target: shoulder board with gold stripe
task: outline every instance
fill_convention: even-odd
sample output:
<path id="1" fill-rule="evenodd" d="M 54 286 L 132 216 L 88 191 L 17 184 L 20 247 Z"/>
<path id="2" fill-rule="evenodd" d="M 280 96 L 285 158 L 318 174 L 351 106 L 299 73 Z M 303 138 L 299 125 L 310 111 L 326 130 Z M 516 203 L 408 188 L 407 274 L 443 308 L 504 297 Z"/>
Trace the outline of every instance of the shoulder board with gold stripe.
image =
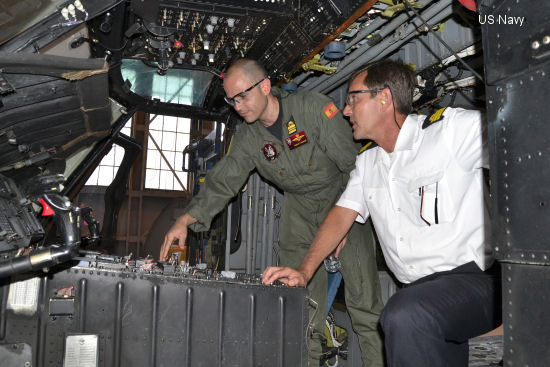
<path id="1" fill-rule="evenodd" d="M 367 143 L 359 150 L 358 155 L 362 154 L 364 152 L 377 146 L 379 146 L 373 141 L 371 140 Z"/>
<path id="2" fill-rule="evenodd" d="M 431 126 L 435 123 L 442 120 L 445 116 L 443 114 L 447 107 L 444 107 L 439 109 L 429 117 L 425 118 L 424 122 L 422 126 L 422 129 L 426 129 L 427 127 Z"/>
<path id="3" fill-rule="evenodd" d="M 234 135 L 232 135 L 230 141 L 228 149 L 226 154 L 229 154 L 232 146 L 233 142 Z"/>

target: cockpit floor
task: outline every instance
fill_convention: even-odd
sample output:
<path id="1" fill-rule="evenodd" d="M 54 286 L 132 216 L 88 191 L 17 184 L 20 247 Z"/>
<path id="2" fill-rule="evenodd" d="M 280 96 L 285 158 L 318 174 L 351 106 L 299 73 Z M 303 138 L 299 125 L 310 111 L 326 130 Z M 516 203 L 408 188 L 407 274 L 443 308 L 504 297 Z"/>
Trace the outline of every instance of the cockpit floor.
<path id="1" fill-rule="evenodd" d="M 503 354 L 503 335 L 495 335 L 493 336 L 487 336 L 474 338 L 469 341 L 469 367 L 492 367 L 503 366 L 502 362 Z"/>

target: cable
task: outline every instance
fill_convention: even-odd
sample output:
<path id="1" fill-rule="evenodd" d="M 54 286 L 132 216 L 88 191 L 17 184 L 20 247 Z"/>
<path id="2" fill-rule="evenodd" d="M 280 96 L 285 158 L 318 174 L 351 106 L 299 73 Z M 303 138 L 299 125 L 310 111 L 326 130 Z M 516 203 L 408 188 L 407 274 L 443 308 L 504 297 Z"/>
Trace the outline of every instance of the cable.
<path id="1" fill-rule="evenodd" d="M 449 50 L 456 58 L 460 62 L 471 72 L 481 81 L 484 82 L 483 77 L 479 74 L 465 62 L 462 58 L 458 56 L 456 52 L 432 29 L 422 17 L 419 12 L 408 2 L 412 0 L 405 0 L 404 3 L 407 9 L 412 10 L 415 14 L 423 23 L 427 28 L 441 44 Z"/>
<path id="2" fill-rule="evenodd" d="M 21 46 L 17 48 L 14 52 L 20 52 L 31 44 L 49 34 L 56 29 L 75 25 L 80 24 L 88 20 L 89 15 L 85 10 L 85 19 L 78 21 L 77 20 L 66 22 L 68 23 L 63 23 L 55 24 L 49 27 L 46 31 L 31 38 Z M 37 49 L 34 51 L 36 52 L 39 50 Z"/>
<path id="3" fill-rule="evenodd" d="M 396 115 L 395 102 L 393 96 L 393 94 L 389 85 L 386 84 L 384 87 L 388 88 L 390 92 L 392 99 L 393 113 L 394 117 L 394 121 L 399 130 L 401 130 L 401 128 L 398 123 L 396 119 Z"/>
<path id="4" fill-rule="evenodd" d="M 314 311 L 308 323 L 307 330 L 308 330 L 308 334 L 306 337 L 306 349 L 309 355 L 310 352 L 309 345 L 310 334 L 311 332 L 311 338 L 313 338 L 314 330 L 315 330 L 313 324 L 316 314 L 318 310 L 318 303 L 309 296 L 305 297 L 307 298 L 309 302 L 313 304 L 312 307 L 314 307 Z"/>
<path id="5" fill-rule="evenodd" d="M 60 28 L 73 26 L 87 21 L 89 17 L 88 11 L 82 11 L 85 15 L 84 19 L 79 21 L 75 19 L 66 23 L 60 23 L 52 25 L 44 32 L 35 36 L 31 38 L 21 46 L 14 50 L 14 52 L 20 52 L 31 44 L 49 34 L 54 30 Z M 127 0 L 120 0 L 113 5 L 104 7 L 101 11 L 97 12 L 97 14 L 101 14 L 109 9 L 113 8 Z M 35 54 L 40 49 L 35 45 Z"/>
<path id="6" fill-rule="evenodd" d="M 123 45 L 119 48 L 110 48 L 106 46 L 99 41 L 96 41 L 94 42 L 89 39 L 85 38 L 85 41 L 92 43 L 92 42 L 98 44 L 105 49 L 110 51 L 114 51 L 117 52 L 123 50 L 127 45 L 130 38 L 127 38 Z"/>

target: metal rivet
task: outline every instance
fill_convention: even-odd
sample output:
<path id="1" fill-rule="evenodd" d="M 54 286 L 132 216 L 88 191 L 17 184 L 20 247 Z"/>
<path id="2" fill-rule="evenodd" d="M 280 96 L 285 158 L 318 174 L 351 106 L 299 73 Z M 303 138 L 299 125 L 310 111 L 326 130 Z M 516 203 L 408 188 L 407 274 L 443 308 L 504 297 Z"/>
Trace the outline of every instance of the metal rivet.
<path id="1" fill-rule="evenodd" d="M 543 37 L 543 44 L 547 45 L 548 44 L 550 43 L 550 36 L 548 35 L 547 35 Z"/>
<path id="2" fill-rule="evenodd" d="M 532 49 L 536 49 L 535 50 L 539 48 L 540 46 L 540 42 L 538 41 L 533 41 L 531 45 Z"/>

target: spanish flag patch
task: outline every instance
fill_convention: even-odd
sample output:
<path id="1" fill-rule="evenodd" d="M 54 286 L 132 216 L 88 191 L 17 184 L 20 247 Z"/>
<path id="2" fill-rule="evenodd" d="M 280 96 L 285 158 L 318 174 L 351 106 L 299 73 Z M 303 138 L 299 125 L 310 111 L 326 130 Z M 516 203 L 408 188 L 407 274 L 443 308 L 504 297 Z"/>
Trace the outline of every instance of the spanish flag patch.
<path id="1" fill-rule="evenodd" d="M 336 115 L 339 110 L 338 109 L 334 104 L 332 101 L 324 110 L 325 115 L 330 119 Z"/>

